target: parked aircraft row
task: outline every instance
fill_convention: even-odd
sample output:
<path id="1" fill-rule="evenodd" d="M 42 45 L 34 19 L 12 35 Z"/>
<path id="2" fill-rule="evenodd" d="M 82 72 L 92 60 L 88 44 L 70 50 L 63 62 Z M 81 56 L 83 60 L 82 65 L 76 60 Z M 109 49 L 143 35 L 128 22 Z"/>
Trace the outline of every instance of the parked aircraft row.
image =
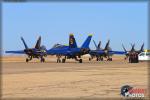
<path id="1" fill-rule="evenodd" d="M 59 44 L 56 44 L 50 49 L 48 51 L 44 45 L 41 46 L 41 35 L 38 39 L 34 48 L 29 48 L 26 43 L 22 36 L 21 39 L 25 47 L 25 49 L 23 50 L 10 51 L 6 51 L 6 53 L 22 54 L 26 54 L 28 57 L 26 58 L 26 62 L 28 62 L 32 60 L 32 58 L 36 58 L 40 59 L 41 62 L 45 62 L 45 57 L 48 55 L 56 55 L 57 59 L 57 63 L 61 63 L 59 62 L 65 63 L 66 61 L 66 59 L 74 59 L 80 63 L 82 63 L 82 58 L 80 57 L 86 54 L 89 54 L 91 57 L 89 59 L 90 62 L 93 58 L 96 58 L 97 61 L 103 61 L 103 58 L 105 58 L 109 61 L 112 61 L 112 58 L 111 58 L 113 54 L 121 54 L 126 55 L 126 59 L 128 57 L 129 53 L 134 52 L 138 52 L 139 53 L 143 51 L 144 44 L 142 45 L 140 50 L 138 51 L 137 51 L 134 49 L 135 43 L 133 46 L 132 44 L 132 49 L 129 51 L 126 50 L 124 46 L 123 47 L 124 51 L 114 51 L 109 47 L 110 40 L 107 41 L 105 48 L 101 48 L 101 40 L 97 45 L 95 41 L 93 39 L 94 44 L 96 48 L 96 50 L 91 50 L 89 47 L 89 45 L 91 41 L 92 35 L 89 35 L 81 46 L 82 47 L 78 47 L 75 39 L 73 34 L 70 34 L 69 37 L 69 44 L 68 46 Z"/>
<path id="2" fill-rule="evenodd" d="M 130 53 L 135 52 L 139 54 L 144 51 L 144 42 L 139 50 L 135 50 L 134 46 L 135 48 L 135 44 L 131 44 L 131 50 L 127 51 L 123 44 L 122 45 L 122 46 L 124 50 L 124 52 L 126 52 L 125 56 L 126 54 L 125 60 L 128 58 Z"/>

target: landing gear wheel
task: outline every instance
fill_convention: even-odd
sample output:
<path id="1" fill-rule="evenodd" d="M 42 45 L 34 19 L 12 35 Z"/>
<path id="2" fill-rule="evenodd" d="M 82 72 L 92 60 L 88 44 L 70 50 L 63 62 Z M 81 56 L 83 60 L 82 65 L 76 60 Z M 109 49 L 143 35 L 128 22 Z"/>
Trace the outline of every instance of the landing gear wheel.
<path id="1" fill-rule="evenodd" d="M 112 61 L 112 58 L 110 58 L 110 61 Z"/>
<path id="2" fill-rule="evenodd" d="M 41 62 L 45 62 L 45 59 L 43 58 L 41 58 Z"/>
<path id="3" fill-rule="evenodd" d="M 107 61 L 112 61 L 112 58 L 108 58 Z"/>
<path id="4" fill-rule="evenodd" d="M 91 61 L 91 58 L 89 58 L 89 61 Z"/>
<path id="5" fill-rule="evenodd" d="M 26 62 L 29 62 L 29 60 L 30 59 L 26 58 Z"/>
<path id="6" fill-rule="evenodd" d="M 61 63 L 61 60 L 59 59 L 57 59 L 57 63 Z"/>
<path id="7" fill-rule="evenodd" d="M 65 63 L 66 59 L 62 59 L 62 63 Z"/>
<path id="8" fill-rule="evenodd" d="M 98 57 L 96 60 L 97 61 L 99 61 Z"/>
<path id="9" fill-rule="evenodd" d="M 98 58 L 98 61 L 101 61 L 101 58 Z"/>
<path id="10" fill-rule="evenodd" d="M 82 63 L 82 59 L 79 59 L 79 63 Z"/>

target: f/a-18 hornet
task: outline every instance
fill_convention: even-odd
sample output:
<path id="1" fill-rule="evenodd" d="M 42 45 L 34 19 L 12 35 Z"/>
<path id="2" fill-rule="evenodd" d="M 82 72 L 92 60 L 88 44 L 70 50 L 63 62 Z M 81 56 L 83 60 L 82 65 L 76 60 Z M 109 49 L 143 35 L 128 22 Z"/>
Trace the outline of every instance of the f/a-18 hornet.
<path id="1" fill-rule="evenodd" d="M 22 36 L 21 39 L 24 45 L 25 49 L 23 50 L 10 51 L 6 51 L 6 53 L 22 54 L 26 54 L 28 57 L 27 59 L 26 57 L 26 62 L 30 61 L 31 60 L 33 59 L 31 58 L 36 58 L 40 59 L 41 62 L 45 62 L 45 58 L 43 57 L 47 56 L 46 49 L 44 45 L 42 47 L 41 44 L 41 36 L 39 36 L 39 37 L 36 44 L 34 48 L 28 48 L 27 44 L 26 44 L 24 39 L 23 38 Z"/>
<path id="2" fill-rule="evenodd" d="M 69 46 L 58 44 L 55 45 L 49 50 L 47 52 L 48 55 L 56 55 L 57 59 L 57 63 L 61 63 L 59 62 L 65 63 L 66 59 L 75 59 L 75 60 L 80 62 L 78 63 L 82 63 L 82 61 L 81 56 L 85 54 L 88 54 L 90 49 L 89 50 L 89 46 L 92 36 L 93 35 L 89 35 L 85 41 L 82 45 L 81 47 L 78 47 L 75 39 L 73 34 L 70 34 L 69 39 Z M 61 57 L 63 57 L 62 59 L 61 61 Z"/>
<path id="3" fill-rule="evenodd" d="M 123 51 L 113 51 L 109 45 L 110 44 L 110 40 L 109 39 L 107 43 L 106 44 L 106 45 L 104 49 L 102 48 L 101 47 L 101 40 L 98 45 L 96 44 L 94 40 L 93 41 L 96 48 L 96 50 L 90 50 L 89 55 L 90 53 L 91 58 L 89 58 L 90 61 L 95 57 L 97 61 L 103 61 L 103 58 L 107 58 L 107 61 L 112 61 L 112 55 L 115 54 L 125 54 L 125 52 Z"/>
<path id="4" fill-rule="evenodd" d="M 138 50 L 135 50 L 134 46 L 135 48 L 135 44 L 131 44 L 131 48 L 132 47 L 130 51 L 127 51 L 123 44 L 122 43 L 123 50 L 124 48 L 125 55 L 125 57 L 126 55 L 125 60 L 130 56 L 128 55 L 134 52 L 138 53 L 139 54 L 144 51 L 144 43 L 140 46 L 142 47 Z"/>

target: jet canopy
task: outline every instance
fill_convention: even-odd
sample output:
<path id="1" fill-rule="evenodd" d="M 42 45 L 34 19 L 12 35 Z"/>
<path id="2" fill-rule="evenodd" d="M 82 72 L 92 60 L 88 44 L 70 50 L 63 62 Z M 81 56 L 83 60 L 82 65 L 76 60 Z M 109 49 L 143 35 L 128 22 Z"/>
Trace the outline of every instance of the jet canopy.
<path id="1" fill-rule="evenodd" d="M 51 48 L 60 48 L 66 46 L 61 44 L 56 44 Z"/>

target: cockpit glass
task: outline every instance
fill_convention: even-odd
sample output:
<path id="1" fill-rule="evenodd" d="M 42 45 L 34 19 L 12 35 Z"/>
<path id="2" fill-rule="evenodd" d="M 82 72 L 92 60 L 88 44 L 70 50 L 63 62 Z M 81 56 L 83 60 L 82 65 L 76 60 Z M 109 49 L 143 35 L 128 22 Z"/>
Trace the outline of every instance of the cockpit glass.
<path id="1" fill-rule="evenodd" d="M 59 48 L 64 46 L 60 44 L 56 44 L 52 47 L 55 48 Z"/>

